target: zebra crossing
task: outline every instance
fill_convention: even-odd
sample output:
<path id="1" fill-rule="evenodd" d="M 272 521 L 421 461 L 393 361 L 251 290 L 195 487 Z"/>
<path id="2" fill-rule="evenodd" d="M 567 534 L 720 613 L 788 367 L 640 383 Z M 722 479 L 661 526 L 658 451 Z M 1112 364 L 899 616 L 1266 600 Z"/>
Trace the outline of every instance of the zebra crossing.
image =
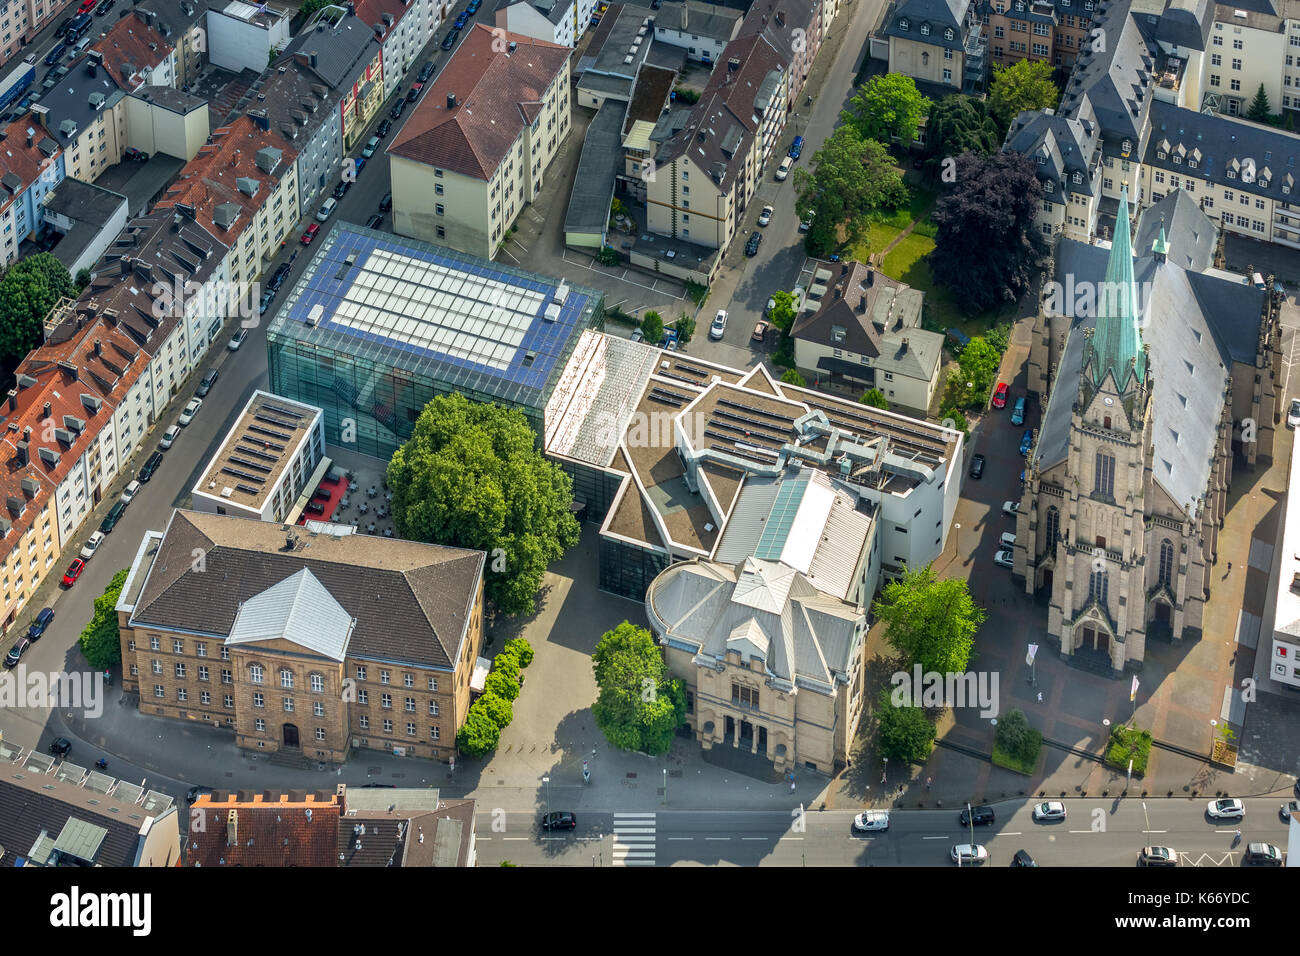
<path id="1" fill-rule="evenodd" d="M 635 813 L 629 812 L 613 813 L 613 866 L 655 866 L 656 814 L 652 812 Z"/>

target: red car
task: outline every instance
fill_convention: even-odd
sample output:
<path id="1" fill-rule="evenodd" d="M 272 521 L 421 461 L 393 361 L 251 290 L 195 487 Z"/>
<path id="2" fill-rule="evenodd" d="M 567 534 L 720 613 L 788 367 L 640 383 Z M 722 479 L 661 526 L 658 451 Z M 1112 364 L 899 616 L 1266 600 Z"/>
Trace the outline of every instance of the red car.
<path id="1" fill-rule="evenodd" d="M 992 405 L 994 408 L 1001 409 L 1005 407 L 1007 403 L 1008 393 L 1008 385 L 1005 383 L 999 383 L 992 399 Z"/>
<path id="2" fill-rule="evenodd" d="M 78 10 L 78 13 L 86 13 L 91 11 L 95 7 L 98 0 L 83 0 Z"/>
<path id="3" fill-rule="evenodd" d="M 79 558 L 73 560 L 65 572 L 62 579 L 62 584 L 65 588 L 69 588 L 73 586 L 83 571 L 86 563 L 83 559 Z"/>
<path id="4" fill-rule="evenodd" d="M 310 245 L 314 239 L 319 230 L 319 223 L 312 222 L 300 239 L 303 245 Z"/>

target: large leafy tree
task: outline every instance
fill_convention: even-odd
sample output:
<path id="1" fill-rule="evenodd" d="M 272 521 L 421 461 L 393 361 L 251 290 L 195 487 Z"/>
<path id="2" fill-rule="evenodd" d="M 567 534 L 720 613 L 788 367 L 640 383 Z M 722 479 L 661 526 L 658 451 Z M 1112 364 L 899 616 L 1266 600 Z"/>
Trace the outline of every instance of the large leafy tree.
<path id="1" fill-rule="evenodd" d="M 860 403 L 888 411 L 889 405 L 888 400 L 880 390 L 876 388 L 871 388 L 864 392 L 860 399 Z"/>
<path id="2" fill-rule="evenodd" d="M 882 698 L 877 714 L 879 726 L 878 749 L 883 756 L 903 763 L 923 763 L 929 758 L 936 735 L 935 725 L 921 707 L 895 706 L 886 693 Z"/>
<path id="3" fill-rule="evenodd" d="M 411 438 L 395 453 L 388 467 L 388 481 L 393 491 L 392 510 L 400 536 L 408 539 L 488 551 L 487 595 L 501 611 L 510 614 L 530 613 L 535 607 L 535 598 L 548 565 L 579 541 L 579 525 L 571 512 L 572 482 L 557 465 L 544 459 L 536 446 L 536 437 L 520 410 L 471 401 L 459 395 L 436 397 L 421 413 Z"/>
<path id="4" fill-rule="evenodd" d="M 593 665 L 599 693 L 593 708 L 593 715 L 599 728 L 613 745 L 625 750 L 657 754 L 667 753 L 676 730 L 685 721 L 685 690 L 680 681 L 669 674 L 661 653 L 649 631 L 625 621 L 601 637 L 593 654 Z"/>
<path id="5" fill-rule="evenodd" d="M 1011 123 L 1021 111 L 1055 108 L 1060 98 L 1060 91 L 1052 81 L 1053 67 L 1044 61 L 1021 60 L 1009 66 L 995 69 L 989 88 L 989 109 L 1003 131 L 1009 130 Z"/>
<path id="6" fill-rule="evenodd" d="M 999 370 L 1002 356 L 1000 352 L 983 337 L 975 336 L 964 348 L 958 362 L 960 369 L 963 388 L 968 384 L 966 399 L 968 405 L 982 406 L 987 400 Z"/>
<path id="7" fill-rule="evenodd" d="M 936 179 L 943 175 L 945 158 L 953 159 L 965 152 L 991 154 L 999 148 L 1002 138 L 996 123 L 990 114 L 985 101 L 965 94 L 952 94 L 935 103 L 930 109 L 926 125 L 926 173 Z"/>
<path id="8" fill-rule="evenodd" d="M 62 296 L 76 296 L 76 287 L 68 271 L 56 257 L 49 253 L 41 253 L 21 259 L 9 268 L 0 280 L 0 361 L 12 368 L 43 341 L 43 320 Z"/>
<path id="9" fill-rule="evenodd" d="M 779 290 L 772 294 L 773 306 L 769 313 L 768 318 L 775 327 L 783 332 L 788 332 L 792 325 L 796 315 L 793 296 L 790 292 Z"/>
<path id="10" fill-rule="evenodd" d="M 874 607 L 875 615 L 885 623 L 884 639 L 906 657 L 908 667 L 919 663 L 926 672 L 959 673 L 966 671 L 976 632 L 985 620 L 985 613 L 971 598 L 966 580 L 959 578 L 939 580 L 930 566 L 908 571 L 901 578 L 888 582 Z"/>
<path id="11" fill-rule="evenodd" d="M 121 661 L 118 618 L 115 608 L 130 569 L 122 569 L 114 575 L 103 594 L 94 600 L 92 617 L 80 635 L 79 642 L 83 654 L 94 669 L 105 669 Z"/>
<path id="12" fill-rule="evenodd" d="M 811 253 L 815 232 L 821 235 L 828 229 L 832 244 L 836 226 L 846 224 L 848 241 L 853 242 L 860 236 L 871 214 L 895 209 L 908 201 L 909 194 L 900 170 L 884 145 L 866 137 L 854 126 L 841 126 L 813 156 L 811 172 L 801 169 L 795 171 L 796 211 L 801 219 L 812 217 L 812 225 L 807 242 Z"/>
<path id="13" fill-rule="evenodd" d="M 920 122 L 931 105 L 929 100 L 920 93 L 911 77 L 898 72 L 873 76 L 850 100 L 849 108 L 841 113 L 842 123 L 855 127 L 863 137 L 889 144 L 892 137 L 899 137 L 904 148 L 909 147 L 915 137 Z"/>
<path id="14" fill-rule="evenodd" d="M 937 225 L 936 247 L 928 259 L 935 280 L 947 286 L 971 312 L 980 312 L 1007 301 L 1014 301 L 1029 288 L 1047 251 L 1047 244 L 1034 220 L 1042 199 L 1042 189 L 1031 162 L 1016 152 L 1000 151 L 988 156 L 967 152 L 957 158 L 955 183 L 941 196 L 931 217 Z"/>

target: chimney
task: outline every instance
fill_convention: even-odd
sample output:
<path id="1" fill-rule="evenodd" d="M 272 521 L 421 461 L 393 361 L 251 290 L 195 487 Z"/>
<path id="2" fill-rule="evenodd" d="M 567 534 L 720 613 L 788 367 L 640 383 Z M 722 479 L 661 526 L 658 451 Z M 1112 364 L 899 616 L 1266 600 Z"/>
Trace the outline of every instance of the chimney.
<path id="1" fill-rule="evenodd" d="M 909 346 L 909 342 L 907 337 L 902 338 L 902 343 L 900 353 L 907 353 Z"/>
<path id="2" fill-rule="evenodd" d="M 94 355 L 98 357 L 102 355 L 102 339 L 96 338 L 93 344 L 93 349 Z"/>
<path id="3" fill-rule="evenodd" d="M 236 809 L 233 808 L 229 810 L 227 820 L 227 846 L 234 846 L 238 844 L 238 814 Z"/>
<path id="4" fill-rule="evenodd" d="M 349 16 L 356 17 L 356 10 L 354 2 L 348 2 L 347 7 Z"/>
<path id="5" fill-rule="evenodd" d="M 43 418 L 48 419 L 51 414 L 51 409 L 52 407 L 50 402 L 45 402 L 43 405 Z"/>
<path id="6" fill-rule="evenodd" d="M 318 60 L 317 51 L 312 51 L 308 54 L 308 58 L 310 67 L 314 68 L 317 66 Z"/>
<path id="7" fill-rule="evenodd" d="M 457 103 L 456 94 L 453 92 L 449 92 L 446 97 L 447 109 L 452 110 L 456 109 Z"/>
<path id="8" fill-rule="evenodd" d="M 16 411 L 17 397 L 17 389 L 10 389 L 8 392 L 8 410 L 11 412 Z"/>
<path id="9" fill-rule="evenodd" d="M 18 461 L 21 467 L 28 465 L 30 460 L 29 455 L 29 443 L 26 441 L 19 441 L 16 445 L 16 452 Z"/>

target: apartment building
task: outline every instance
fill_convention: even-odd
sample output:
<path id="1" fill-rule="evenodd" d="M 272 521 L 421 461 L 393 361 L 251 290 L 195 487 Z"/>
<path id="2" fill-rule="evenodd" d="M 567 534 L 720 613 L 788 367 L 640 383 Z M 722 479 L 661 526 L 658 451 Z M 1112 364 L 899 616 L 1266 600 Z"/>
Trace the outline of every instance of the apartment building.
<path id="1" fill-rule="evenodd" d="M 207 54 L 211 64 L 236 73 L 246 69 L 262 73 L 272 55 L 284 49 L 289 43 L 291 11 L 264 3 L 251 4 L 238 0 L 232 0 L 219 8 L 215 5 L 207 10 Z"/>
<path id="2" fill-rule="evenodd" d="M 259 752 L 285 751 L 313 759 L 341 762 L 355 749 L 381 749 L 398 755 L 445 760 L 455 754 L 455 735 L 470 704 L 470 677 L 482 647 L 484 553 L 356 534 L 333 535 L 283 531 L 276 523 L 176 510 L 164 530 L 146 532 L 117 605 L 126 690 L 139 692 L 141 713 L 209 724 L 232 732 L 239 747 Z M 232 585 L 213 590 L 213 576 Z"/>
<path id="3" fill-rule="evenodd" d="M 358 18 L 372 27 L 382 48 L 383 64 L 383 99 L 387 99 L 402 82 L 405 74 L 415 63 L 415 59 L 432 38 L 443 21 L 444 4 L 433 0 L 357 0 L 355 6 Z"/>
<path id="4" fill-rule="evenodd" d="M 590 26 L 593 15 L 599 7 L 598 0 L 499 0 L 494 15 L 495 25 L 511 33 L 515 33 L 563 46 L 575 47 Z"/>
<path id="5" fill-rule="evenodd" d="M 277 71 L 290 60 L 307 69 L 324 89 L 334 91 L 334 97 L 327 93 L 317 98 L 326 99 L 338 111 L 343 152 L 349 152 L 384 100 L 383 65 L 383 49 L 372 26 L 359 18 L 351 7 L 327 6 L 316 12 L 267 70 Z"/>
<path id="6" fill-rule="evenodd" d="M 988 66 L 988 43 L 975 0 L 899 0 L 887 9 L 880 36 L 888 41 L 888 72 L 907 74 L 923 85 L 923 91 L 939 95 L 944 91 L 982 94 L 987 80 Z"/>
<path id="7" fill-rule="evenodd" d="M 59 15 L 65 12 L 75 13 L 78 4 L 72 0 L 0 0 L 0 63 L 12 59 L 43 29 Z"/>
<path id="8" fill-rule="evenodd" d="M 708 65 L 718 62 L 727 45 L 740 34 L 744 12 L 719 5 L 691 0 L 669 0 L 662 4 L 654 18 L 654 38 L 660 42 L 684 49 L 688 58 Z"/>
<path id="9" fill-rule="evenodd" d="M 977 6 L 988 44 L 990 61 L 993 69 L 1005 67 L 1025 59 L 1068 69 L 1072 67 L 1080 52 L 1095 39 L 1092 34 L 1092 20 L 1098 0 L 986 0 Z"/>
<path id="10" fill-rule="evenodd" d="M 189 162 L 195 158 L 211 134 L 209 101 L 198 96 L 168 87 L 143 85 L 127 95 L 124 102 L 129 145 L 150 156 L 161 153 Z"/>
<path id="11" fill-rule="evenodd" d="M 744 17 L 738 38 L 754 35 L 762 35 L 771 47 L 777 50 L 786 65 L 786 102 L 788 110 L 793 110 L 799 103 L 809 72 L 822 43 L 826 27 L 838 10 L 838 3 L 824 5 L 823 0 L 756 0 Z"/>
<path id="12" fill-rule="evenodd" d="M 113 76 L 121 71 L 106 69 L 103 52 L 91 49 L 71 69 L 61 82 L 47 92 L 30 109 L 30 114 L 64 150 L 64 175 L 92 183 L 109 167 L 120 160 L 128 144 L 127 108 L 124 104 L 125 94 Z"/>
<path id="13" fill-rule="evenodd" d="M 176 86 L 183 89 L 198 79 L 207 60 L 208 40 L 207 15 L 210 0 L 136 0 L 133 10 L 175 47 Z"/>
<path id="14" fill-rule="evenodd" d="M 41 230 L 44 223 L 45 198 L 65 177 L 63 148 L 38 125 L 25 117 L 0 130 L 0 267 L 8 266 L 17 260 L 19 247 L 23 241 Z"/>
<path id="15" fill-rule="evenodd" d="M 1024 111 L 1013 122 L 1006 140 L 1006 147 L 1032 159 L 1043 191 L 1042 203 L 1034 223 L 1046 237 L 1059 233 L 1071 239 L 1089 242 L 1098 217 L 1102 196 L 1103 147 L 1099 127 L 1094 118 L 1090 104 L 1083 104 L 1072 118 L 1050 111 Z"/>
<path id="16" fill-rule="evenodd" d="M 546 172 L 570 131 L 571 97 L 568 67 L 571 49 L 521 35 L 508 34 L 500 41 L 493 29 L 479 23 L 473 26 L 388 148 L 392 183 L 394 232 L 491 259 L 525 204 L 533 201 L 544 186 Z"/>
<path id="17" fill-rule="evenodd" d="M 90 51 L 98 52 L 104 70 L 121 90 L 128 93 L 144 86 L 174 87 L 176 83 L 176 62 L 175 49 L 159 32 L 149 25 L 148 18 L 133 13 L 118 20 L 90 47 Z"/>
<path id="18" fill-rule="evenodd" d="M 295 149 L 301 209 L 313 208 L 318 197 L 337 182 L 342 171 L 343 151 L 341 94 L 325 84 L 319 74 L 292 56 L 280 58 L 256 81 L 237 105 L 232 117 L 245 113 L 262 128 L 275 131 Z"/>
<path id="19" fill-rule="evenodd" d="M 125 195 L 65 177 L 43 200 L 44 216 L 48 226 L 63 236 L 52 252 L 74 278 L 82 268 L 91 269 L 127 224 L 129 202 Z"/>
<path id="20" fill-rule="evenodd" d="M 1300 689 L 1300 501 L 1300 487 L 1289 484 L 1286 497 L 1278 586 L 1270 611 L 1272 619 L 1272 635 L 1269 643 L 1268 674 L 1275 687 L 1293 691 Z M 1290 466 L 1290 476 L 1298 478 L 1297 465 L 1300 460 L 1300 441 L 1293 445 Z"/>

